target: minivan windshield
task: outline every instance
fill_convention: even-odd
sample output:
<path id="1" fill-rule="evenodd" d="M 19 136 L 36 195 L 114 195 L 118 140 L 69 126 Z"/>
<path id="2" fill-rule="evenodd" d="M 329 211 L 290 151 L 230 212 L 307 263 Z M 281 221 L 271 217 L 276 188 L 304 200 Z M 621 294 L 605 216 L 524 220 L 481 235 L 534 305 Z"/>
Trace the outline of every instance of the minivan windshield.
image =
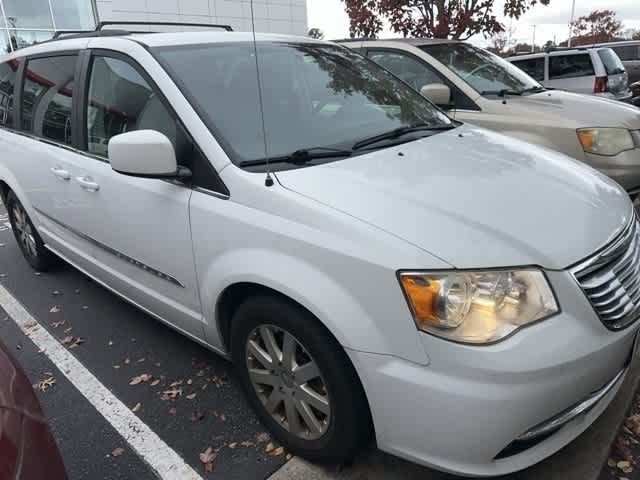
<path id="1" fill-rule="evenodd" d="M 488 51 L 463 43 L 450 43 L 446 44 L 425 45 L 420 48 L 446 66 L 479 93 L 483 95 L 498 94 L 510 94 L 521 95 L 528 92 L 532 93 L 545 89 L 539 83 L 523 71 L 507 61 Z"/>
<path id="2" fill-rule="evenodd" d="M 349 156 L 355 147 L 382 148 L 394 142 L 407 141 L 453 127 L 453 122 L 443 113 L 408 86 L 380 67 L 358 54 L 343 47 L 318 43 L 257 42 L 257 46 L 264 115 L 264 131 L 261 115 L 255 52 L 253 42 L 228 43 L 163 47 L 154 49 L 154 54 L 178 85 L 236 165 L 259 165 L 265 157 L 265 138 L 268 158 L 314 159 L 315 163 L 338 160 Z M 274 169 L 292 168 L 281 161 Z"/>

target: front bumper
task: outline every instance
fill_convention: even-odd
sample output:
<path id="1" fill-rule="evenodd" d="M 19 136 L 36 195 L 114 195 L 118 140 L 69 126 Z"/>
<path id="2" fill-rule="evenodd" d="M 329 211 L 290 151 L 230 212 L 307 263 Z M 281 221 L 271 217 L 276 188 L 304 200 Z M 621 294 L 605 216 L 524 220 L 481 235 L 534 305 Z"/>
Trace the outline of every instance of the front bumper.
<path id="1" fill-rule="evenodd" d="M 594 313 L 575 281 L 565 272 L 549 272 L 549 277 L 561 303 L 562 313 L 525 329 L 501 343 L 484 347 L 474 347 L 452 343 L 424 334 L 420 334 L 431 363 L 426 368 L 398 358 L 352 351 L 348 352 L 361 377 L 370 405 L 379 448 L 412 461 L 452 473 L 473 476 L 503 475 L 526 468 L 553 454 L 583 432 L 606 408 L 617 392 L 624 379 L 624 370 L 633 349 L 637 326 L 618 332 L 608 331 Z M 525 448 L 510 452 L 506 450 L 517 439 L 588 400 L 595 392 L 602 392 L 595 402 Z"/>

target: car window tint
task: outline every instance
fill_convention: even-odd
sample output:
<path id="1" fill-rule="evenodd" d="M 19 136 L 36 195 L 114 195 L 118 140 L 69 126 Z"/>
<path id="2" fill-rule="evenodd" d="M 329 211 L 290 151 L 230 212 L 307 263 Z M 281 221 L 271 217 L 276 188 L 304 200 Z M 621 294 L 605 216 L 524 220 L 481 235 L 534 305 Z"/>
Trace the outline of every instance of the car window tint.
<path id="1" fill-rule="evenodd" d="M 72 145 L 72 106 L 74 79 L 77 56 L 60 56 L 30 60 L 27 64 L 25 75 L 22 106 L 22 129 L 35 135 L 68 145 Z"/>
<path id="2" fill-rule="evenodd" d="M 543 56 L 539 58 L 535 58 L 512 61 L 513 64 L 525 72 L 529 75 L 536 80 L 540 81 L 544 81 L 545 77 L 545 60 Z"/>
<path id="3" fill-rule="evenodd" d="M 625 46 L 613 47 L 613 49 L 622 61 L 629 61 L 640 60 L 640 46 L 636 45 L 629 45 Z"/>
<path id="4" fill-rule="evenodd" d="M 421 62 L 407 55 L 398 52 L 382 51 L 376 51 L 370 50 L 368 55 L 370 59 L 377 63 L 410 85 L 419 92 L 425 85 L 436 83 L 442 83 L 442 79 L 433 71 Z"/>
<path id="5" fill-rule="evenodd" d="M 549 79 L 559 79 L 586 76 L 594 76 L 595 74 L 594 68 L 589 54 L 579 54 L 575 55 L 569 55 L 549 56 Z"/>
<path id="6" fill-rule="evenodd" d="M 603 64 L 608 75 L 613 75 L 620 74 L 625 72 L 625 68 L 622 62 L 616 53 L 610 48 L 598 50 L 598 54 Z"/>
<path id="7" fill-rule="evenodd" d="M 15 92 L 16 74 L 19 64 L 18 60 L 12 60 L 12 61 L 0 64 L 0 126 L 9 127 L 13 127 L 14 96 Z"/>
<path id="8" fill-rule="evenodd" d="M 157 131 L 167 136 L 176 149 L 178 161 L 184 164 L 183 152 L 189 149 L 190 144 L 178 126 L 177 122 L 148 83 L 132 65 L 122 60 L 108 57 L 95 57 L 92 64 L 89 87 L 87 115 L 88 152 L 106 157 L 108 153 L 108 142 L 113 136 L 131 131 L 147 129 Z"/>

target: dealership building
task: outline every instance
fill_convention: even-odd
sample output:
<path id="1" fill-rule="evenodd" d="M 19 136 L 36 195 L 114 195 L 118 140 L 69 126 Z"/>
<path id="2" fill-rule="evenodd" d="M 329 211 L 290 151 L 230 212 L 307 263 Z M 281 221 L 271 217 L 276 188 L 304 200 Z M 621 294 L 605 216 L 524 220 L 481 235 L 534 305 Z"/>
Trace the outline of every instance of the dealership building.
<path id="1" fill-rule="evenodd" d="M 64 31 L 91 30 L 100 21 L 172 22 L 218 24 L 230 25 L 234 30 L 251 30 L 251 0 L 0 0 L 0 54 L 51 38 L 55 32 Z M 308 29 L 306 0 L 254 0 L 254 12 L 256 31 L 263 32 L 305 35 Z M 143 30 L 147 27 L 141 26 L 135 30 Z"/>

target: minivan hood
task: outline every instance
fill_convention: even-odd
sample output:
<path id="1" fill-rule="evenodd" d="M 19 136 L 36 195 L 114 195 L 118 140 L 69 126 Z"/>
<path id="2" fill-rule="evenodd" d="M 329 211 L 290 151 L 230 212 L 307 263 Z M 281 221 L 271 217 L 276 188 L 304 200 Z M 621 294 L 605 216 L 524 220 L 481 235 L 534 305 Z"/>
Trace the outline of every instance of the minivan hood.
<path id="1" fill-rule="evenodd" d="M 590 255 L 613 239 L 631 219 L 632 207 L 627 195 L 617 184 L 588 167 L 559 153 L 538 147 L 483 129 L 466 125 L 454 130 L 393 147 L 323 165 L 278 172 L 277 179 L 284 187 L 356 218 L 406 241 L 458 268 L 474 268 L 537 265 L 550 269 L 562 269 Z M 428 266 L 399 264 L 398 268 L 419 268 Z"/>
<path id="2" fill-rule="evenodd" d="M 567 119 L 571 119 L 575 124 L 576 128 L 591 127 L 623 127 L 633 130 L 640 129 L 640 111 L 637 107 L 618 101 L 598 96 L 578 94 L 559 90 L 549 90 L 544 92 L 529 95 L 508 97 L 507 101 L 511 108 L 520 107 L 524 115 L 531 116 L 540 115 L 558 117 L 565 125 Z"/>

